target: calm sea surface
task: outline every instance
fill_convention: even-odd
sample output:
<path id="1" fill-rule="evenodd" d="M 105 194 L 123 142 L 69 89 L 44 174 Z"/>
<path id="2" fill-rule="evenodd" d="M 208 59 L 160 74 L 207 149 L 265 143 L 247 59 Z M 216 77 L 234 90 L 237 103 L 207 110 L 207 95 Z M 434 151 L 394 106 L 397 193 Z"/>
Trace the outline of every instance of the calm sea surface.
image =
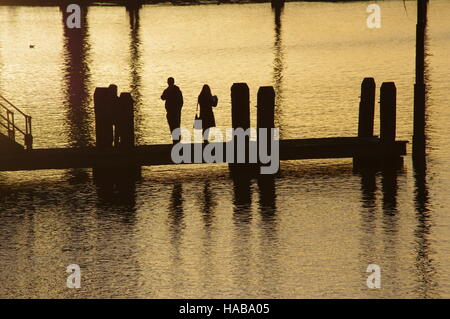
<path id="1" fill-rule="evenodd" d="M 202 298 L 206 297 L 307 298 L 393 298 L 450 297 L 450 109 L 450 1 L 432 0 L 429 9 L 428 50 L 428 152 L 426 169 L 414 167 L 409 154 L 401 172 L 362 176 L 352 172 L 351 160 L 283 162 L 280 176 L 273 181 L 231 180 L 227 165 L 144 167 L 140 181 L 108 190 L 94 185 L 91 170 L 76 170 L 0 173 L 0 297 L 66 298 L 85 297 Z M 349 136 L 356 135 L 360 84 L 365 76 L 375 77 L 378 87 L 385 81 L 395 81 L 398 93 L 398 139 L 412 140 L 412 125 L 416 4 L 412 1 L 379 1 L 382 11 L 382 29 L 368 29 L 366 23 L 369 2 L 347 3 L 288 3 L 278 22 L 268 4 L 184 6 L 144 6 L 135 17 L 122 7 L 90 7 L 84 17 L 83 31 L 75 38 L 64 31 L 62 15 L 58 7 L 0 7 L 0 93 L 32 116 L 36 148 L 94 145 L 93 100 L 94 87 L 116 83 L 121 91 L 131 91 L 136 101 L 136 124 L 138 144 L 170 142 L 163 103 L 159 98 L 167 77 L 172 75 L 186 96 L 181 125 L 192 128 L 198 92 L 206 82 L 220 98 L 215 112 L 218 128 L 231 127 L 230 88 L 233 82 L 247 82 L 251 90 L 252 124 L 256 126 L 256 93 L 259 86 L 274 85 L 277 93 L 276 123 L 282 138 Z M 382 289 L 371 290 L 366 287 L 366 267 L 373 262 L 382 268 Z M 67 265 L 79 264 L 82 272 L 82 289 L 66 289 Z M 375 131 L 379 130 L 377 114 Z"/>

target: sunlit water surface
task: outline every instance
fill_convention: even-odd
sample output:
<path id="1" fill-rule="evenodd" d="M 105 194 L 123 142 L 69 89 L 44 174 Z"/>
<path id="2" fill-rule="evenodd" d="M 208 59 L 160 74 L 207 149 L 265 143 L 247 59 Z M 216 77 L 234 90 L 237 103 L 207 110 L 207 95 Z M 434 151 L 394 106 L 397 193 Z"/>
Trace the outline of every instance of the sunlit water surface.
<path id="1" fill-rule="evenodd" d="M 144 168 L 140 182 L 111 190 L 94 186 L 91 170 L 78 170 L 0 173 L 0 297 L 142 297 L 149 298 L 212 297 L 305 298 L 310 297 L 399 298 L 450 297 L 450 196 L 449 126 L 450 70 L 450 2 L 435 0 L 430 3 L 428 41 L 428 151 L 426 174 L 415 174 L 410 155 L 406 159 L 402 172 L 365 177 L 352 172 L 351 160 L 283 162 L 280 176 L 272 182 L 232 180 L 224 165 Z M 351 3 L 288 3 L 278 22 L 268 4 L 185 6 L 144 6 L 134 20 L 124 7 L 89 7 L 83 30 L 76 39 L 64 32 L 62 14 L 57 7 L 0 7 L 0 92 L 32 116 L 36 147 L 86 146 L 94 143 L 93 105 L 92 98 L 95 87 L 116 83 L 121 91 L 131 91 L 136 101 L 136 126 L 138 144 L 170 142 L 163 104 L 159 98 L 168 76 L 174 76 L 185 96 L 182 125 L 192 128 L 197 96 L 203 84 L 208 83 L 220 100 L 215 112 L 219 129 L 231 126 L 230 89 L 233 82 L 247 82 L 251 90 L 252 124 L 256 125 L 256 93 L 259 86 L 274 85 L 277 93 L 276 123 L 282 138 L 349 136 L 356 135 L 360 82 L 365 76 L 375 77 L 378 88 L 383 81 L 395 81 L 398 92 L 398 139 L 411 140 L 416 2 L 390 1 L 378 2 L 382 9 L 382 29 L 368 29 L 366 7 L 374 1 Z M 382 266 L 382 289 L 371 290 L 366 287 L 367 267 L 371 262 Z M 77 263 L 82 269 L 82 289 L 66 289 L 66 266 Z M 375 131 L 379 130 L 377 114 Z"/>

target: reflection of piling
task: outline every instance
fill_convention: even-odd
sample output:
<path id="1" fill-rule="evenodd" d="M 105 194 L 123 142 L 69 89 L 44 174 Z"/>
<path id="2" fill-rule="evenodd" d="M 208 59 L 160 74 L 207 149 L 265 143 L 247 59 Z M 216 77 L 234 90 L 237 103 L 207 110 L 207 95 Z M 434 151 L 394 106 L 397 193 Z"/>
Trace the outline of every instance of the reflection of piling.
<path id="1" fill-rule="evenodd" d="M 251 177 L 247 174 L 234 174 L 233 169 L 231 172 L 231 176 L 233 183 L 233 212 L 234 210 L 233 218 L 238 224 L 247 223 L 252 220 L 252 212 L 251 208 L 252 204 L 252 186 Z"/>
<path id="2" fill-rule="evenodd" d="M 413 151 L 421 152 L 425 142 L 425 95 L 426 89 L 424 76 L 425 68 L 425 34 L 427 18 L 427 0 L 417 0 L 417 13 L 416 36 L 416 59 L 415 63 L 416 71 L 416 81 L 414 85 L 414 119 L 413 142 Z"/>
<path id="3" fill-rule="evenodd" d="M 375 92 L 376 86 L 375 82 L 373 78 L 365 78 L 361 85 L 361 93 L 359 109 L 358 135 L 358 137 L 373 137 L 374 121 L 375 97 Z"/>
<path id="4" fill-rule="evenodd" d="M 275 177 L 272 175 L 262 175 L 258 177 L 257 181 L 259 192 L 259 205 L 261 213 L 263 222 L 270 222 L 274 221 L 275 216 L 276 212 L 276 192 Z"/>

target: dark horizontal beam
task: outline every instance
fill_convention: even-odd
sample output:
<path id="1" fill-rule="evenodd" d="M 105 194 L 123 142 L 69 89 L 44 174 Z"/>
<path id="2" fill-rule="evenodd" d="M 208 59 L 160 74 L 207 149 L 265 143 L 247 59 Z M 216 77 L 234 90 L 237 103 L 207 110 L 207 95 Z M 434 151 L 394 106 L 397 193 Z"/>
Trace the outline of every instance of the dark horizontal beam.
<path id="1" fill-rule="evenodd" d="M 108 166 L 135 165 L 140 166 L 163 165 L 173 165 L 171 157 L 172 144 L 161 144 L 159 145 L 149 145 L 137 146 L 130 150 L 122 150 L 114 149 L 100 150 L 93 147 L 73 149 L 68 148 L 23 150 L 23 151 L 0 155 L 0 171 L 9 171 L 51 169 L 87 168 L 101 166 Z M 355 157 L 374 158 L 387 158 L 406 156 L 406 141 L 398 141 L 390 143 L 381 143 L 378 138 L 338 137 L 334 138 L 302 139 L 280 140 L 280 160 L 322 159 L 331 158 L 351 158 Z M 226 149 L 225 143 L 221 143 L 225 153 Z M 191 147 L 195 144 L 185 144 Z"/>

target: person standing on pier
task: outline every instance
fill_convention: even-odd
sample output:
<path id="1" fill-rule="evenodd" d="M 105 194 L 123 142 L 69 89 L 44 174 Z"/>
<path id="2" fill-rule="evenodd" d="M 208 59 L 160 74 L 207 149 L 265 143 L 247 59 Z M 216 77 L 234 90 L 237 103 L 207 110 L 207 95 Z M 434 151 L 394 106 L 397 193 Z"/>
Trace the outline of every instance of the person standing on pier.
<path id="1" fill-rule="evenodd" d="M 208 142 L 209 129 L 216 126 L 215 121 L 213 110 L 212 108 L 217 106 L 218 100 L 217 96 L 213 96 L 210 87 L 206 83 L 203 87 L 201 92 L 198 97 L 198 103 L 200 106 L 200 118 L 202 121 L 203 138 Z"/>
<path id="2" fill-rule="evenodd" d="M 172 134 L 175 129 L 180 128 L 181 118 L 181 111 L 183 104 L 183 96 L 181 91 L 178 86 L 175 85 L 175 81 L 173 77 L 169 77 L 167 81 L 168 85 L 161 96 L 161 99 L 165 101 L 165 107 L 167 112 L 166 116 L 171 133 Z"/>

